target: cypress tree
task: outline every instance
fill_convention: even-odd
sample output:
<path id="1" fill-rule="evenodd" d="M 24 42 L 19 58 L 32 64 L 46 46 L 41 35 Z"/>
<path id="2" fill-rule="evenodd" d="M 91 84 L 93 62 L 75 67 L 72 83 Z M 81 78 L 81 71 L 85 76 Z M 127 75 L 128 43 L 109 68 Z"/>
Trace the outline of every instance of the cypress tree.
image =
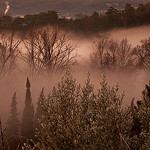
<path id="1" fill-rule="evenodd" d="M 32 103 L 30 88 L 31 87 L 29 79 L 27 77 L 26 88 L 26 92 L 25 105 L 23 113 L 22 122 L 21 131 L 21 135 L 29 138 L 33 138 L 34 136 L 34 125 L 33 121 L 34 113 L 34 109 Z"/>
<path id="2" fill-rule="evenodd" d="M 8 119 L 7 126 L 7 134 L 8 136 L 17 135 L 19 134 L 19 125 L 20 125 L 18 117 L 17 106 L 16 96 L 16 92 L 15 92 L 12 98 L 12 101 L 10 107 L 10 115 Z"/>

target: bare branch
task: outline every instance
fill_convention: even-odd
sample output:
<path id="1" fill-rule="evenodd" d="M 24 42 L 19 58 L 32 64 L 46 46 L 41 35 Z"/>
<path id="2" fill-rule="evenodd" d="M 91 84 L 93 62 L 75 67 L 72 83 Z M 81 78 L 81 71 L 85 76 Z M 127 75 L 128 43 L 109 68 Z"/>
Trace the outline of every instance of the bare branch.
<path id="1" fill-rule="evenodd" d="M 61 69 L 63 69 L 69 65 L 71 65 L 74 61 L 76 54 L 73 53 L 75 49 L 75 45 L 73 43 L 69 38 L 69 36 L 65 33 L 64 33 L 57 28 L 51 28 L 45 27 L 47 28 L 35 29 L 30 32 L 31 33 L 26 33 L 26 35 L 24 39 L 23 38 L 23 43 L 25 46 L 26 53 L 25 54 L 25 58 L 27 61 L 30 68 L 30 73 L 33 77 L 37 75 L 41 72 L 43 71 L 48 73 L 53 72 L 55 72 Z"/>

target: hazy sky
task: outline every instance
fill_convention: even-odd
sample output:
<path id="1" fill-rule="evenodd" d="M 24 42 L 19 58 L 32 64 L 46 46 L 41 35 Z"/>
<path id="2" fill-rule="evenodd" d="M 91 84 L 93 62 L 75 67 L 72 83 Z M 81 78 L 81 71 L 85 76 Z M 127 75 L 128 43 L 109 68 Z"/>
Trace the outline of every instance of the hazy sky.
<path id="1" fill-rule="evenodd" d="M 94 10 L 99 11 L 108 7 L 109 7 L 109 4 L 113 4 L 115 6 L 117 2 L 120 5 L 118 6 L 122 6 L 127 3 L 137 4 L 140 3 L 146 3 L 150 1 L 148 0 L 6 0 L 8 1 L 10 6 L 9 13 L 13 15 L 20 15 L 25 14 L 38 13 L 42 11 L 53 10 L 54 10 L 60 13 L 66 13 L 68 12 L 73 14 L 82 13 L 90 13 L 94 11 Z M 4 12 L 6 7 L 5 0 L 0 0 L 0 12 Z"/>

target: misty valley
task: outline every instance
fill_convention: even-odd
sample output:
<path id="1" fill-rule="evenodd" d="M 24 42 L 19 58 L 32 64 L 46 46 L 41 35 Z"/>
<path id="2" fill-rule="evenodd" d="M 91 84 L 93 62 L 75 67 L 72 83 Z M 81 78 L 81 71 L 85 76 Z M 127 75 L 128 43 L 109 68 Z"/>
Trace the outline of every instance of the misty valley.
<path id="1" fill-rule="evenodd" d="M 76 14 L 76 18 L 61 17 L 54 11 L 43 12 L 33 15 L 26 15 L 22 17 L 13 17 L 7 14 L 9 11 L 9 2 L 6 2 L 6 9 L 4 14 L 0 18 L 0 118 L 0 150 L 85 150 L 150 150 L 150 29 L 149 22 L 150 3 L 146 4 L 140 4 L 135 8 L 128 4 L 121 10 L 111 7 L 106 12 L 102 14 L 95 12 L 91 15 Z"/>

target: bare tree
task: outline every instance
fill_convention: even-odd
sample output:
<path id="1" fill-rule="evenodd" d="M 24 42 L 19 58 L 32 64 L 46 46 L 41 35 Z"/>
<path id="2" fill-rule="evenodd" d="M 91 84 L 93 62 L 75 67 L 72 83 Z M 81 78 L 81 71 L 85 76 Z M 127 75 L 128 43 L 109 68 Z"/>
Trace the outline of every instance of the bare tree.
<path id="1" fill-rule="evenodd" d="M 133 54 L 133 49 L 131 48 L 131 44 L 128 44 L 130 43 L 126 40 L 128 39 L 122 39 L 121 41 L 116 43 L 116 57 L 115 55 L 116 59 L 115 57 L 116 61 L 116 67 L 119 69 L 128 69 L 130 70 L 134 68 L 135 64 L 134 65 L 135 60 L 135 56 Z"/>
<path id="2" fill-rule="evenodd" d="M 137 68 L 141 69 L 145 69 L 144 70 L 149 72 L 150 70 L 150 36 L 148 39 L 142 40 L 141 41 L 141 45 L 138 45 L 134 50 L 134 52 L 137 57 Z"/>
<path id="3" fill-rule="evenodd" d="M 106 63 L 106 61 L 105 63 L 106 59 L 104 61 L 104 58 L 107 58 L 108 56 L 106 57 L 107 53 L 107 51 L 106 53 L 108 45 L 110 38 L 111 37 L 107 34 L 98 34 L 95 39 L 94 46 L 94 51 L 91 56 L 92 60 L 92 61 L 98 68 L 103 69 Z"/>
<path id="4" fill-rule="evenodd" d="M 18 47 L 21 41 L 17 39 L 17 34 L 16 32 L 12 30 L 13 31 L 1 31 L 0 34 L 0 76 L 1 78 L 7 75 L 15 68 L 16 64 L 17 57 L 19 53 Z"/>
<path id="5" fill-rule="evenodd" d="M 109 34 L 98 34 L 96 38 L 94 44 L 94 52 L 91 54 L 92 62 L 93 63 L 100 69 L 106 69 L 111 70 L 111 69 L 115 70 L 126 69 L 133 69 L 134 65 L 134 59 L 135 59 L 133 55 L 133 49 L 131 48 L 131 44 L 128 43 L 127 39 L 123 39 L 119 42 L 111 39 Z"/>
<path id="6" fill-rule="evenodd" d="M 46 71 L 49 75 L 49 73 L 64 69 L 75 62 L 75 60 L 76 54 L 74 53 L 75 47 L 75 46 L 71 40 L 70 39 L 68 35 L 57 28 L 51 28 L 45 27 L 47 28 L 33 29 L 28 32 L 22 40 L 24 44 L 25 48 L 25 52 L 24 59 L 28 64 L 29 65 L 30 73 L 32 76 L 36 76 L 38 74 L 43 71 Z"/>

